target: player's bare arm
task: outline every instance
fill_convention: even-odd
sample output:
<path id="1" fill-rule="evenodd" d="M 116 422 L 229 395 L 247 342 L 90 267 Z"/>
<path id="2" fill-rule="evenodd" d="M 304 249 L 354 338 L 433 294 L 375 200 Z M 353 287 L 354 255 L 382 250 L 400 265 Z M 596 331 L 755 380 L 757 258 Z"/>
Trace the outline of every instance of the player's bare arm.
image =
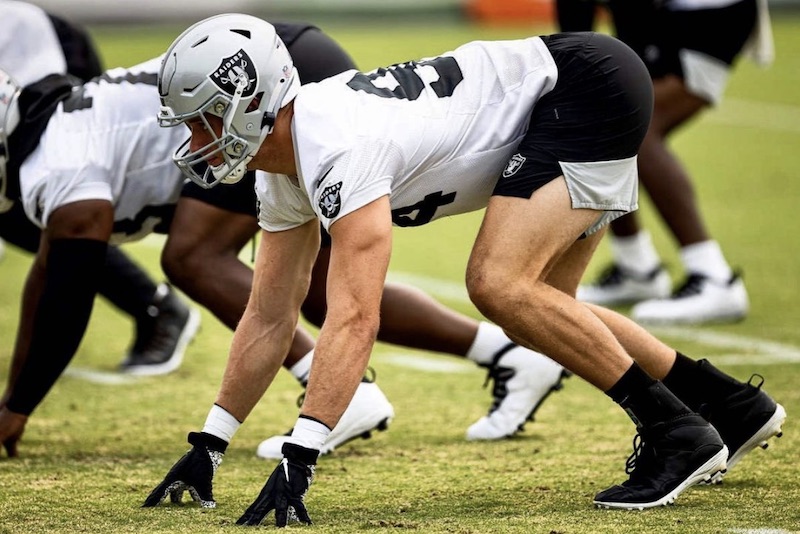
<path id="1" fill-rule="evenodd" d="M 315 220 L 296 228 L 280 232 L 262 232 L 254 273 L 253 287 L 247 307 L 234 335 L 222 384 L 216 402 L 240 421 L 244 420 L 263 394 L 280 368 L 292 342 L 299 315 L 300 306 L 306 295 L 310 281 L 311 271 L 319 246 L 319 227 Z"/>
<path id="2" fill-rule="evenodd" d="M 346 408 L 367 366 L 379 325 L 381 296 L 391 253 L 392 231 L 389 198 L 384 196 L 336 221 L 330 228 L 332 243 L 327 295 L 328 312 L 319 337 L 302 414 L 322 421 L 332 429 Z"/>

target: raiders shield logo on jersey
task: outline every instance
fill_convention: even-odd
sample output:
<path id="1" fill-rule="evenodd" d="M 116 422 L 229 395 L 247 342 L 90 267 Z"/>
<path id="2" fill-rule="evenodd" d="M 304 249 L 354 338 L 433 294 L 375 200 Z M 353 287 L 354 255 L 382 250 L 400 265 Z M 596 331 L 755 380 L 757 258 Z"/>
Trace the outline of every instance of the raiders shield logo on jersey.
<path id="1" fill-rule="evenodd" d="M 240 49 L 238 52 L 222 60 L 220 64 L 209 76 L 212 81 L 223 91 L 233 96 L 236 89 L 238 80 L 242 77 L 247 81 L 247 85 L 242 94 L 243 97 L 251 96 L 254 92 L 257 85 L 257 75 L 252 61 L 244 50 Z"/>
<path id="2" fill-rule="evenodd" d="M 318 205 L 323 215 L 330 219 L 335 217 L 339 212 L 341 207 L 340 190 L 342 186 L 342 182 L 337 183 L 327 187 L 322 191 Z"/>
<path id="3" fill-rule="evenodd" d="M 515 174 L 521 167 L 526 160 L 527 159 L 520 154 L 516 154 L 512 156 L 502 174 L 503 177 L 507 178 Z"/>

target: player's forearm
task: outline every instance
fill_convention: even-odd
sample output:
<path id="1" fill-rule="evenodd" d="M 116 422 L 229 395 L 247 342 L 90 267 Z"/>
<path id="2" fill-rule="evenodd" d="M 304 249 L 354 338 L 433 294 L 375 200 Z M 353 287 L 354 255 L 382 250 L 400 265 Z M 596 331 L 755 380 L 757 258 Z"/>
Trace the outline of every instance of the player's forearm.
<path id="1" fill-rule="evenodd" d="M 279 370 L 288 352 L 294 334 L 295 324 L 290 319 L 272 323 L 265 323 L 261 317 L 247 309 L 234 334 L 228 360 L 220 389 L 215 403 L 225 409 L 239 421 L 244 421 L 252 409 L 259 401 Z"/>
<path id="2" fill-rule="evenodd" d="M 37 258 L 31 266 L 23 291 L 18 328 L 15 343 L 11 364 L 7 381 L 6 396 L 2 401 L 7 401 L 12 391 L 28 355 L 33 328 L 33 324 L 36 310 L 43 289 L 45 272 L 43 265 Z"/>
<path id="3" fill-rule="evenodd" d="M 372 319 L 352 320 L 342 324 L 329 317 L 321 332 L 316 349 L 302 411 L 302 415 L 314 418 L 324 423 L 330 428 L 334 428 L 339 419 L 349 404 L 362 378 L 370 357 L 377 333 L 379 322 L 377 317 Z"/>
<path id="4" fill-rule="evenodd" d="M 7 406 L 13 412 L 29 415 L 42 400 L 73 357 L 84 334 L 91 312 L 106 254 L 107 242 L 89 239 L 59 239 L 51 243 L 48 254 L 47 271 L 43 288 L 34 313 L 27 356 L 21 356 L 22 361 Z"/>

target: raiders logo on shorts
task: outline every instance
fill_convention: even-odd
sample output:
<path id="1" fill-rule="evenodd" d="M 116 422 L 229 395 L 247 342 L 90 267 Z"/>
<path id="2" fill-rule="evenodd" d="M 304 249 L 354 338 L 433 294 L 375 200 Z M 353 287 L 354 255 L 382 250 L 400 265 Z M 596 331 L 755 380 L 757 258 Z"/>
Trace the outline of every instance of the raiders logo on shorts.
<path id="1" fill-rule="evenodd" d="M 520 154 L 516 154 L 512 156 L 502 174 L 503 177 L 507 178 L 515 174 L 519 170 L 526 160 L 527 159 Z"/>

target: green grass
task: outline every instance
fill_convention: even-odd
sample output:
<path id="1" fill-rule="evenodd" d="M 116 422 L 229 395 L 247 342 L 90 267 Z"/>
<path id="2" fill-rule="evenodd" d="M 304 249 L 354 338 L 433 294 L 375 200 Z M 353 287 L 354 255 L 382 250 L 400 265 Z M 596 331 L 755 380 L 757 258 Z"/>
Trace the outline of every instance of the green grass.
<path id="1" fill-rule="evenodd" d="M 403 531 L 473 533 L 497 532 L 552 533 L 715 533 L 763 529 L 800 532 L 800 493 L 797 460 L 800 443 L 792 415 L 800 413 L 800 370 L 796 363 L 774 363 L 758 348 L 710 346 L 698 340 L 668 339 L 695 357 L 708 357 L 742 380 L 757 371 L 765 377 L 768 390 L 788 409 L 786 436 L 743 460 L 720 487 L 693 488 L 680 497 L 675 506 L 638 513 L 594 510 L 590 503 L 595 492 L 621 480 L 633 430 L 625 415 L 600 393 L 574 377 L 540 410 L 536 422 L 515 438 L 497 443 L 467 443 L 463 432 L 489 405 L 481 371 L 464 363 L 463 372 L 430 373 L 398 365 L 389 355 L 408 350 L 377 345 L 372 364 L 398 415 L 388 432 L 348 445 L 321 460 L 308 500 L 315 532 Z M 0 460 L 0 532 L 28 533 L 115 532 L 231 532 L 236 519 L 257 494 L 273 465 L 255 458 L 254 449 L 263 438 L 285 430 L 295 421 L 298 386 L 283 372 L 232 443 L 216 479 L 217 510 L 203 511 L 192 505 L 143 510 L 138 506 L 187 446 L 186 433 L 201 426 L 219 383 L 231 334 L 205 311 L 203 326 L 182 367 L 171 375 L 113 387 L 63 376 L 30 421 L 16 461 Z M 743 267 L 752 302 L 752 315 L 742 324 L 700 328 L 696 332 L 743 336 L 800 347 L 798 269 L 800 224 L 795 210 L 800 191 L 795 175 L 800 165 L 800 54 L 800 18 L 774 17 L 778 59 L 766 72 L 743 62 L 735 72 L 723 105 L 680 133 L 673 142 L 691 171 L 710 228 L 732 262 Z M 515 37 L 549 31 L 545 28 L 490 29 L 466 26 L 416 28 L 331 25 L 327 30 L 345 46 L 363 68 L 437 53 L 471 39 Z M 397 230 L 392 271 L 441 279 L 440 285 L 461 283 L 471 241 L 480 221 L 478 213 L 418 228 Z M 128 344 L 133 325 L 99 299 L 89 331 L 72 365 L 112 372 Z M 161 53 L 182 28 L 93 28 L 108 66 L 132 64 Z M 5 377 L 17 323 L 19 294 L 31 258 L 9 249 L 0 267 L 0 378 Z M 680 276 L 675 248 L 645 199 L 641 212 L 674 276 Z M 157 248 L 145 243 L 127 247 L 159 279 Z M 603 246 L 587 276 L 594 276 L 609 257 Z M 475 310 L 459 298 L 446 301 L 464 313 L 477 317 Z M 747 365 L 732 365 L 731 354 L 749 358 Z M 441 355 L 413 353 L 444 362 L 456 361 Z"/>

